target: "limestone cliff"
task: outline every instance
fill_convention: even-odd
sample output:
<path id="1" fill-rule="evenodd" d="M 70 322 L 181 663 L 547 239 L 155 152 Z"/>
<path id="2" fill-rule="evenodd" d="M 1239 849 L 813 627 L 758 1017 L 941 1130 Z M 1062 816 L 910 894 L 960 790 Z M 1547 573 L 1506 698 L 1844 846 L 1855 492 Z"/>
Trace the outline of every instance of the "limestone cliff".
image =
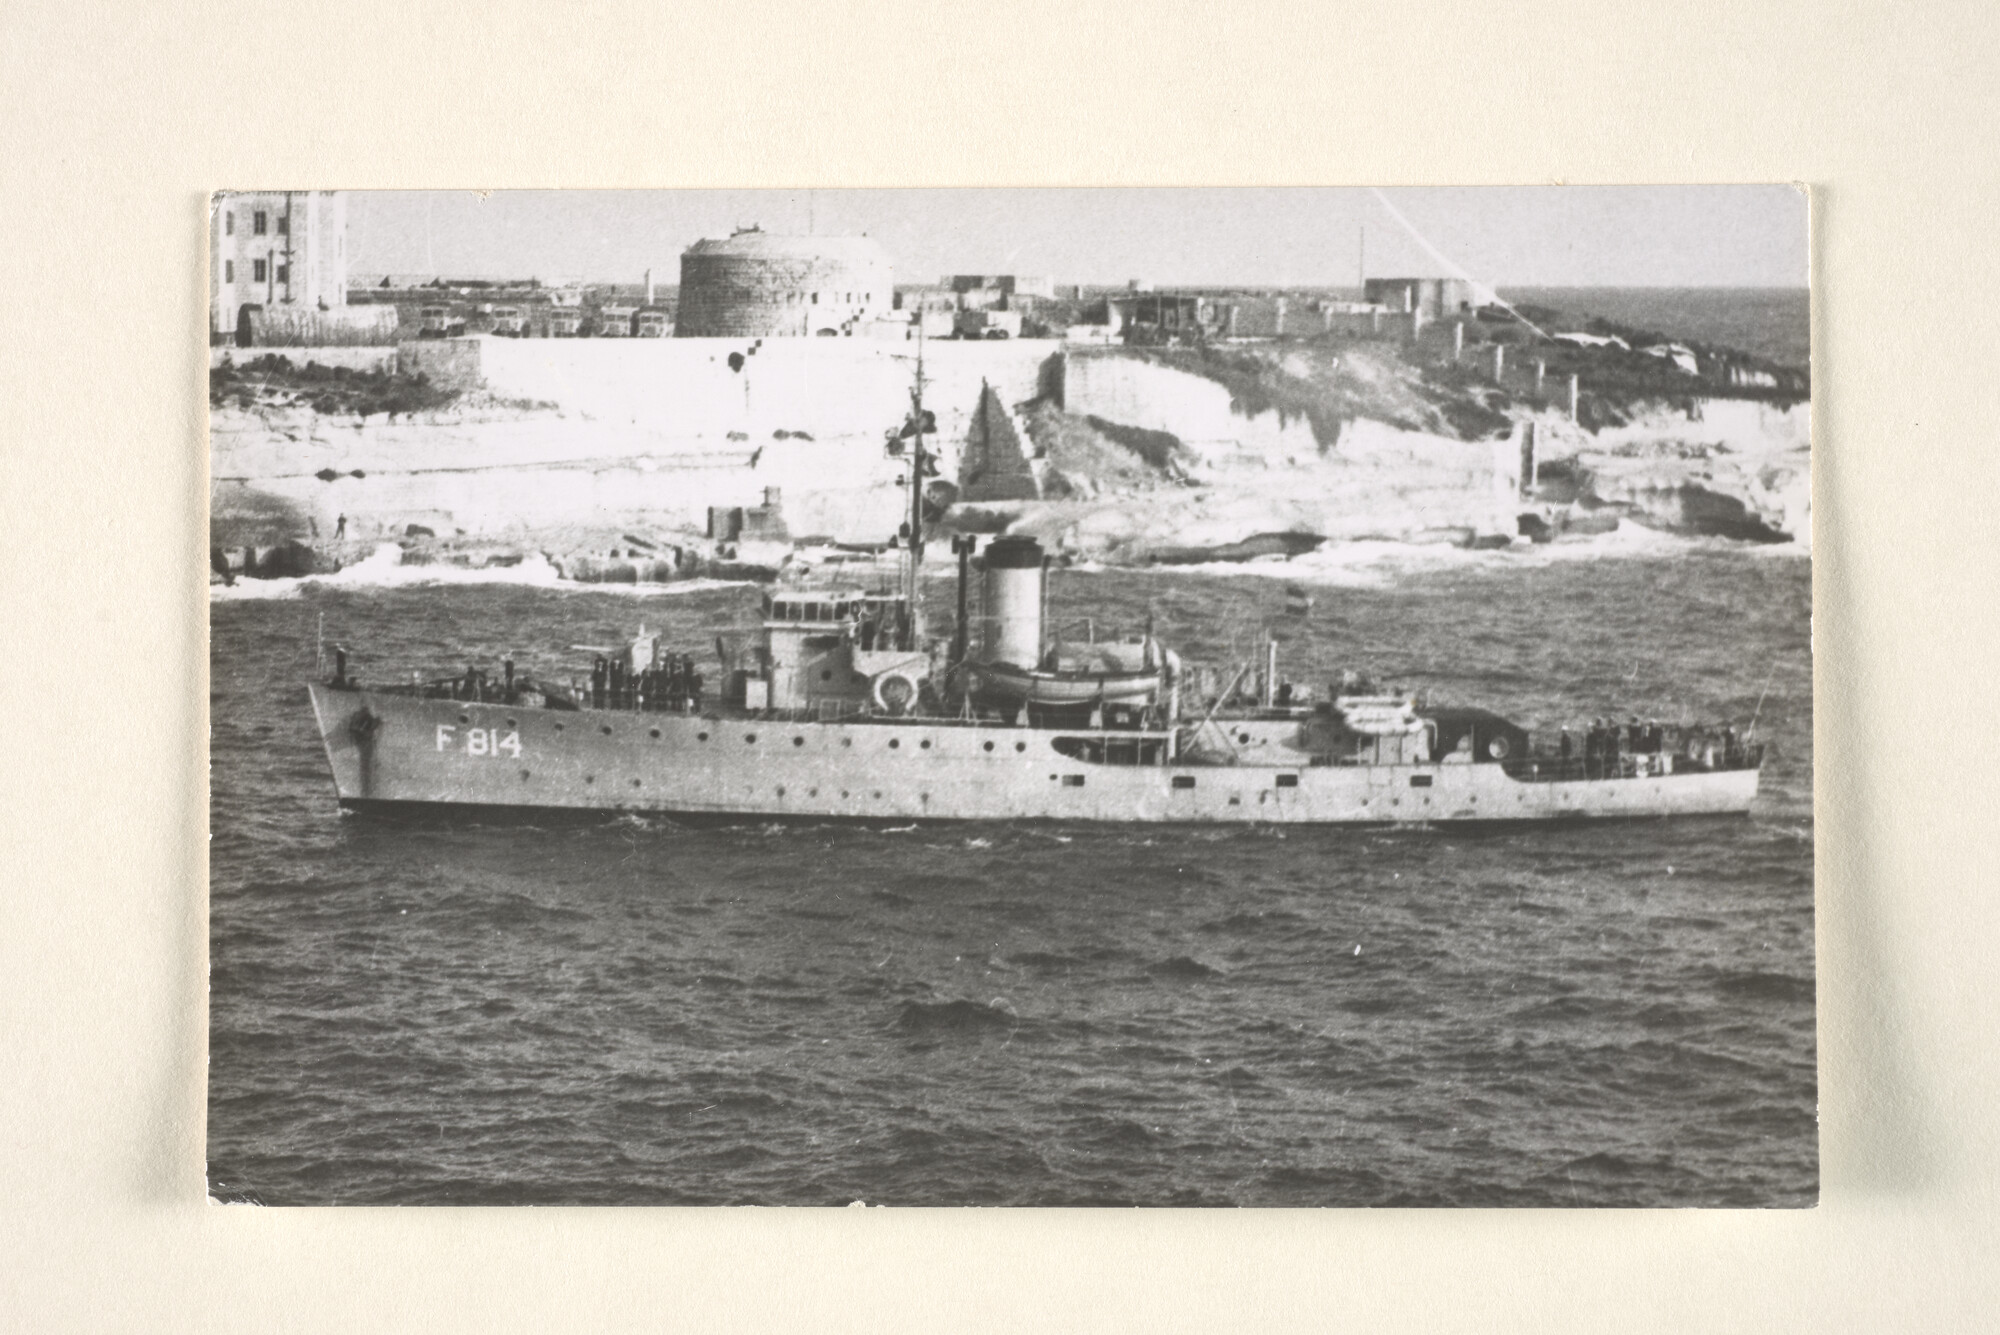
<path id="1" fill-rule="evenodd" d="M 1804 402 L 1684 393 L 1598 398 L 1573 418 L 1545 366 L 1477 370 L 1387 342 L 1269 344 L 1217 349 L 1066 349 L 1050 341 L 937 345 L 926 351 L 926 407 L 936 413 L 943 478 L 972 488 L 945 520 L 966 529 L 1031 531 L 1072 557 L 1145 563 L 1208 547 L 1255 553 L 1254 539 L 1297 543 L 1364 538 L 1498 543 L 1624 519 L 1677 531 L 1770 541 L 1809 540 L 1809 412 Z M 358 544 L 423 535 L 439 544 L 551 553 L 661 550 L 708 534 L 709 510 L 756 507 L 777 496 L 790 534 L 863 544 L 887 541 L 901 520 L 905 462 L 883 437 L 907 412 L 915 349 L 863 340 L 574 342 L 485 340 L 449 350 L 457 386 L 389 377 L 359 388 L 277 371 L 219 376 L 211 417 L 213 527 L 217 546 L 312 542 L 340 561 Z"/>

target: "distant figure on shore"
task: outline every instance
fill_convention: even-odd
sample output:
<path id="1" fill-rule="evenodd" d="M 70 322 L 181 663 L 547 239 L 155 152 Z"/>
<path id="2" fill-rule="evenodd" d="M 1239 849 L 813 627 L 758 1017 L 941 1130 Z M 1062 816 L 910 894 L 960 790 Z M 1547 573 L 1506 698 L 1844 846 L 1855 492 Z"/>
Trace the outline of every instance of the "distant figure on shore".
<path id="1" fill-rule="evenodd" d="M 347 521 L 344 513 L 338 516 L 337 521 L 335 535 L 336 540 L 343 540 L 344 538 Z"/>

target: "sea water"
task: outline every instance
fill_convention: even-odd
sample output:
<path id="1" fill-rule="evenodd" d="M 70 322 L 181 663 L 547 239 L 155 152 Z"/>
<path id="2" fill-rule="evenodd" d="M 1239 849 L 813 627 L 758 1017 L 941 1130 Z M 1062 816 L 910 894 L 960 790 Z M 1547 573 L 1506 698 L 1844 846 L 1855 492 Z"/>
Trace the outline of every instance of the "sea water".
<path id="1" fill-rule="evenodd" d="M 567 672 L 578 644 L 611 644 L 643 623 L 689 653 L 755 624 L 759 591 L 738 585 L 598 592 L 537 583 L 279 582 L 213 605 L 209 1178 L 216 1197 L 280 1203 L 531 1203 L 1353 1205 L 1803 1205 L 1816 1198 L 1809 562 L 1793 551 L 1669 539 L 1629 529 L 1582 543 L 1494 553 L 1353 544 L 1290 563 L 1197 571 L 1058 571 L 1054 623 L 1154 629 L 1191 661 L 1240 662 L 1266 626 L 1279 633 L 1283 672 L 1315 687 L 1346 666 L 1446 703 L 1483 705 L 1544 730 L 1602 715 L 1748 723 L 1772 748 L 1751 816 L 1482 831 L 992 824 L 878 828 L 622 818 L 594 824 L 404 825 L 339 813 L 306 696 L 320 623 L 367 681 L 446 673 L 512 653 L 526 671 Z M 1291 583 L 1313 595 L 1307 616 L 1287 614 Z M 951 581 L 934 579 L 928 597 L 944 616 Z"/>

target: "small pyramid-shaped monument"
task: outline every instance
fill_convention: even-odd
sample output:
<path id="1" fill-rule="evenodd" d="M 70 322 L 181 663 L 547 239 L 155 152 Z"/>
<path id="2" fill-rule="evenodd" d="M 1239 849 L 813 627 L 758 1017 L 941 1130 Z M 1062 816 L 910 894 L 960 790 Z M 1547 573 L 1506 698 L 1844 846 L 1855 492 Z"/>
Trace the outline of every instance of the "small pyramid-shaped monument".
<path id="1" fill-rule="evenodd" d="M 967 502 L 995 502 L 1039 499 L 1039 487 L 1024 450 L 1019 429 L 990 385 L 984 381 L 961 456 L 959 500 Z"/>

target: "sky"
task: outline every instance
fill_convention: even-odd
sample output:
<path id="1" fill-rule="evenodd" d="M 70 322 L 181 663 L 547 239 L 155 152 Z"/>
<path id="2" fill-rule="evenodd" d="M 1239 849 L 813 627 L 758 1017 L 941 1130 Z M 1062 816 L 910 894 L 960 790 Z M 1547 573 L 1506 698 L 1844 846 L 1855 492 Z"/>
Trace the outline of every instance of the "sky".
<path id="1" fill-rule="evenodd" d="M 1135 277 L 1158 285 L 1349 286 L 1358 280 L 1364 239 L 1369 276 L 1465 275 L 1494 286 L 1709 286 L 1806 287 L 1809 278 L 1806 193 L 1796 187 L 1728 185 L 1362 188 L 518 191 L 358 191 L 349 193 L 349 272 L 637 283 L 648 267 L 661 284 L 678 282 L 678 256 L 691 242 L 755 224 L 770 232 L 870 235 L 890 250 L 898 282 L 921 283 L 952 273 L 1021 273 L 1086 284 L 1121 284 Z"/>

